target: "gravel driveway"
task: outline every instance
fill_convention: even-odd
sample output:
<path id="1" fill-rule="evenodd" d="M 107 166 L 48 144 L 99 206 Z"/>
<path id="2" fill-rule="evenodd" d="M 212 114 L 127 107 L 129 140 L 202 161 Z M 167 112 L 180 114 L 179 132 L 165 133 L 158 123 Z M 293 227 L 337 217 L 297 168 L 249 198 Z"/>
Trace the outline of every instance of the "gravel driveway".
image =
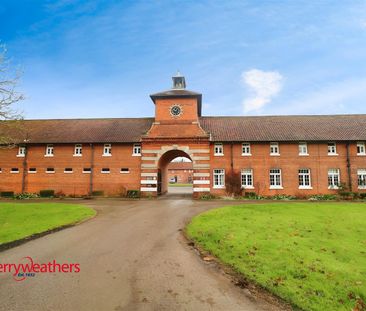
<path id="1" fill-rule="evenodd" d="M 39 311 L 46 310 L 189 310 L 275 310 L 276 308 L 259 299 L 255 299 L 247 291 L 236 286 L 221 272 L 203 261 L 187 244 L 180 230 L 193 215 L 210 208 L 223 205 L 223 202 L 202 202 L 189 199 L 167 198 L 160 200 L 132 201 L 104 200 L 82 201 L 99 211 L 97 217 L 80 225 L 54 233 L 0 253 L 0 263 L 19 263 L 23 257 L 30 256 L 36 261 L 42 263 L 51 261 L 79 263 L 81 271 L 77 273 L 38 274 L 21 282 L 15 282 L 10 274 L 0 273 L 0 310 L 35 310 Z"/>

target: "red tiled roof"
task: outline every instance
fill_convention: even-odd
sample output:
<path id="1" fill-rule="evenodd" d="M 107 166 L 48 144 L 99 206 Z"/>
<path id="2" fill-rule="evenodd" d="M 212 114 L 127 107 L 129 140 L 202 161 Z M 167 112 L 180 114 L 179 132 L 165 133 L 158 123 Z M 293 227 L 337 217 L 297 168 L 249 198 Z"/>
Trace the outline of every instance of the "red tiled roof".
<path id="1" fill-rule="evenodd" d="M 68 119 L 46 120 L 23 120 L 17 131 L 17 137 L 21 132 L 21 137 L 18 142 L 22 142 L 26 139 L 30 143 L 99 143 L 136 142 L 140 141 L 142 135 L 148 131 L 152 124 L 154 118 L 120 118 L 116 119 Z M 4 127 L 0 125 L 0 136 Z"/>
<path id="2" fill-rule="evenodd" d="M 200 123 L 202 128 L 211 135 L 212 141 L 312 141 L 366 141 L 366 115 L 331 115 L 329 116 L 269 116 L 247 117 L 200 117 Z M 25 139 L 30 143 L 121 143 L 138 142 L 141 138 L 150 128 L 155 118 L 117 118 L 115 119 L 77 119 L 43 120 L 27 120 L 20 122 L 22 126 L 17 126 L 16 130 L 12 129 L 9 122 L 0 121 L 0 137 L 10 132 L 17 137 L 17 142 L 22 143 Z"/>
<path id="3" fill-rule="evenodd" d="M 329 115 L 317 116 L 265 116 L 243 117 L 204 117 L 200 118 L 200 124 L 203 129 L 211 134 L 211 140 L 218 141 L 317 141 L 347 141 L 366 140 L 366 115 Z"/>

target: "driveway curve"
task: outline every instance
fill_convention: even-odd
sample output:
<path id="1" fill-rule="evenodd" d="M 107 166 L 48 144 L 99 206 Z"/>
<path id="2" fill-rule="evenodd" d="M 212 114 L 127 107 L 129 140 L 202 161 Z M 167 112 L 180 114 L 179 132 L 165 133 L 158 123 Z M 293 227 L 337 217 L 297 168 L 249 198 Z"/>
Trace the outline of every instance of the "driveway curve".
<path id="1" fill-rule="evenodd" d="M 55 260 L 59 262 L 71 262 L 80 264 L 80 272 L 71 274 L 54 273 L 38 274 L 21 282 L 14 281 L 10 274 L 0 273 L 0 310 L 69 310 L 110 310 L 114 311 L 129 310 L 277 310 L 277 308 L 258 298 L 251 296 L 249 292 L 234 285 L 222 272 L 203 262 L 200 258 L 187 244 L 182 235 L 181 231 L 192 216 L 210 208 L 221 206 L 223 202 L 203 202 L 186 199 L 169 197 L 161 200 L 133 201 L 109 200 L 81 201 L 99 211 L 97 217 L 80 225 L 54 233 L 0 253 L 0 263 L 19 263 L 23 257 L 30 256 L 35 261 L 43 263 Z"/>

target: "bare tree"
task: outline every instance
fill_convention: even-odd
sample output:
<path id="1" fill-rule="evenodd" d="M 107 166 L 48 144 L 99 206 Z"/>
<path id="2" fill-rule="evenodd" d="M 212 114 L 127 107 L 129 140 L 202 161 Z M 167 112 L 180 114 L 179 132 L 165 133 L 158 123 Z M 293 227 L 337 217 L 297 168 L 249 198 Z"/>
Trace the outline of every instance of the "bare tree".
<path id="1" fill-rule="evenodd" d="M 24 95 L 16 91 L 16 87 L 20 77 L 20 71 L 16 69 L 12 68 L 10 60 L 7 57 L 7 50 L 4 45 L 0 45 L 0 145 L 5 146 L 13 145 L 18 142 L 20 136 L 19 135 L 21 131 L 21 123 L 22 117 L 20 113 L 14 108 L 14 104 L 24 99 Z"/>

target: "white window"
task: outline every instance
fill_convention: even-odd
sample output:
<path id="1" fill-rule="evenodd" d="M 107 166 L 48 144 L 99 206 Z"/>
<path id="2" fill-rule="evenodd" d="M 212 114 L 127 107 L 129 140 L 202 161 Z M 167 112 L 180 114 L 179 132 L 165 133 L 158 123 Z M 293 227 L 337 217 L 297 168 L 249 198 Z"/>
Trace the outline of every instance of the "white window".
<path id="1" fill-rule="evenodd" d="M 337 155 L 336 144 L 337 143 L 332 142 L 330 143 L 328 143 L 328 155 Z"/>
<path id="2" fill-rule="evenodd" d="M 357 155 L 366 155 L 366 151 L 365 144 L 364 142 L 358 142 L 357 145 Z"/>
<path id="3" fill-rule="evenodd" d="M 45 155 L 47 157 L 53 157 L 54 155 L 54 146 L 50 144 L 46 146 L 46 150 Z"/>
<path id="4" fill-rule="evenodd" d="M 37 173 L 37 169 L 33 167 L 32 167 L 28 169 L 28 173 L 33 174 Z"/>
<path id="5" fill-rule="evenodd" d="M 299 155 L 301 156 L 308 155 L 308 150 L 307 143 L 305 142 L 300 142 L 299 145 Z"/>
<path id="6" fill-rule="evenodd" d="M 14 173 L 16 174 L 19 173 L 19 168 L 11 168 L 10 174 L 11 173 L 15 174 Z"/>
<path id="7" fill-rule="evenodd" d="M 141 156 L 141 145 L 139 144 L 134 144 L 133 147 L 133 151 L 132 155 L 135 156 Z"/>
<path id="8" fill-rule="evenodd" d="M 214 184 L 214 188 L 224 188 L 225 186 L 225 170 L 223 169 L 214 169 L 213 174 Z"/>
<path id="9" fill-rule="evenodd" d="M 366 169 L 359 169 L 357 170 L 358 180 L 358 189 L 366 189 Z"/>
<path id="10" fill-rule="evenodd" d="M 64 173 L 68 173 L 69 174 L 73 173 L 73 168 L 65 168 L 64 171 Z"/>
<path id="11" fill-rule="evenodd" d="M 74 148 L 74 156 L 82 156 L 82 144 L 76 144 Z"/>
<path id="12" fill-rule="evenodd" d="M 86 174 L 90 174 L 92 170 L 90 169 L 92 168 L 83 168 L 83 173 Z"/>
<path id="13" fill-rule="evenodd" d="M 340 184 L 340 170 L 338 169 L 329 169 L 328 172 L 328 189 L 338 189 Z"/>
<path id="14" fill-rule="evenodd" d="M 112 155 L 111 151 L 112 147 L 111 144 L 104 144 L 103 152 L 103 156 L 110 156 Z"/>
<path id="15" fill-rule="evenodd" d="M 19 146 L 18 151 L 17 157 L 25 157 L 26 151 L 26 147 L 24 146 Z"/>
<path id="16" fill-rule="evenodd" d="M 251 148 L 250 143 L 242 143 L 242 155 L 245 156 L 250 156 L 251 154 Z"/>
<path id="17" fill-rule="evenodd" d="M 241 172 L 241 180 L 242 188 L 247 189 L 253 189 L 253 170 L 251 169 L 243 169 Z"/>
<path id="18" fill-rule="evenodd" d="M 130 172 L 129 169 L 130 168 L 121 168 L 120 173 L 124 174 L 128 174 Z"/>
<path id="19" fill-rule="evenodd" d="M 46 173 L 51 174 L 55 173 L 55 169 L 51 167 L 47 168 L 46 169 Z"/>
<path id="20" fill-rule="evenodd" d="M 270 189 L 282 189 L 282 185 L 281 170 L 282 169 L 271 169 L 270 172 Z"/>
<path id="21" fill-rule="evenodd" d="M 224 155 L 223 146 L 223 144 L 221 143 L 215 143 L 214 146 L 214 155 L 216 156 L 220 156 Z"/>
<path id="22" fill-rule="evenodd" d="M 110 169 L 108 168 L 102 168 L 101 171 L 102 174 L 109 174 L 110 173 Z"/>
<path id="23" fill-rule="evenodd" d="M 299 169 L 298 175 L 299 179 L 299 189 L 312 189 L 311 184 L 311 180 L 310 169 Z"/>
<path id="24" fill-rule="evenodd" d="M 270 155 L 280 155 L 279 147 L 279 143 L 275 142 L 271 142 L 270 145 Z"/>

